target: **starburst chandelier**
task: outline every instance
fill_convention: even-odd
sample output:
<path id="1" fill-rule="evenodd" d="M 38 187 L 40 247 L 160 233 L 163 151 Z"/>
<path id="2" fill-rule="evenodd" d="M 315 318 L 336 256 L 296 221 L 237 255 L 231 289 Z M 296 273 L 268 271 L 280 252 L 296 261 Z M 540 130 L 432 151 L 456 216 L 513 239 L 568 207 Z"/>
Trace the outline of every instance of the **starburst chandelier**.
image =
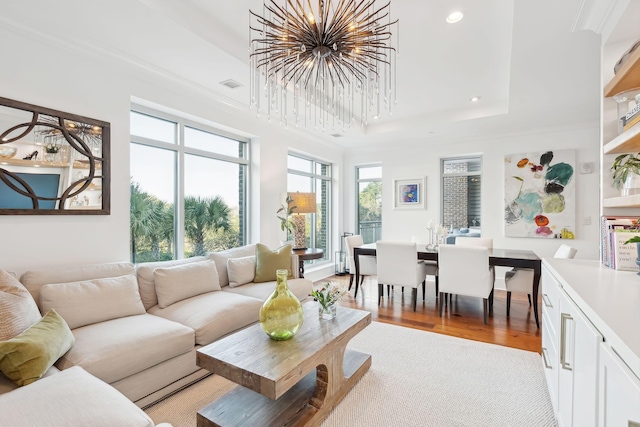
<path id="1" fill-rule="evenodd" d="M 378 118 L 383 112 L 392 113 L 392 107 L 396 102 L 396 57 L 398 53 L 398 21 L 390 19 L 390 3 L 378 8 L 375 0 L 339 0 L 335 2 L 319 0 L 316 8 L 312 7 L 311 0 L 287 0 L 283 7 L 272 0 L 263 2 L 263 17 L 250 11 L 250 107 L 259 117 L 261 112 L 266 112 L 269 121 L 278 120 L 287 128 L 292 115 L 296 127 L 312 127 L 324 131 L 327 127 L 340 128 L 344 131 L 358 120 L 364 128 L 371 118 Z M 390 32 L 395 25 L 395 38 Z"/>

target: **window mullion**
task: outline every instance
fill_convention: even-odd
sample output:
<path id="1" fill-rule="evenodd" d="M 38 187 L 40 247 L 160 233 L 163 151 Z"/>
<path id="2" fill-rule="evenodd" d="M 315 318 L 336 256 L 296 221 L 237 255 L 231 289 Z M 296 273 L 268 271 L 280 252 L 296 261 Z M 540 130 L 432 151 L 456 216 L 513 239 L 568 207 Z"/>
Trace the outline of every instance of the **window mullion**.
<path id="1" fill-rule="evenodd" d="M 178 141 L 177 162 L 175 170 L 175 181 L 177 186 L 176 191 L 176 199 L 175 203 L 177 220 L 175 233 L 177 238 L 176 251 L 177 259 L 181 259 L 184 258 L 185 234 L 184 230 L 185 224 L 184 197 L 185 193 L 184 178 L 184 166 L 185 162 L 184 143 L 184 125 L 181 121 L 178 125 Z"/>

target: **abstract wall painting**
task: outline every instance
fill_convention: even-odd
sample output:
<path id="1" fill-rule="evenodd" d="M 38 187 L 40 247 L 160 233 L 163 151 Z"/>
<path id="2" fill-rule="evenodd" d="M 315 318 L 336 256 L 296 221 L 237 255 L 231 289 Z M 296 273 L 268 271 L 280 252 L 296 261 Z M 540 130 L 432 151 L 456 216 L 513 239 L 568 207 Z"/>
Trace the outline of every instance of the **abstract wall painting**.
<path id="1" fill-rule="evenodd" d="M 558 150 L 509 155 L 505 156 L 505 236 L 512 237 L 555 238 L 571 239 L 575 238 L 575 150 Z"/>
<path id="2" fill-rule="evenodd" d="M 398 179 L 394 180 L 394 209 L 399 210 L 403 210 L 424 209 L 426 204 L 424 203 L 426 178 L 417 178 L 415 179 Z"/>

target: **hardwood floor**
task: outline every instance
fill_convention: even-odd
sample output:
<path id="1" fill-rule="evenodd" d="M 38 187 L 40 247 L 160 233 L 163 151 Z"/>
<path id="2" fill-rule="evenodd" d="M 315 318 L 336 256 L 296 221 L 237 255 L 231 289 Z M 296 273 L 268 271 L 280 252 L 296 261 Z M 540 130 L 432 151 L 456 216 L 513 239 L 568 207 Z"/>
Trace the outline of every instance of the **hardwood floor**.
<path id="1" fill-rule="evenodd" d="M 512 293 L 510 318 L 506 318 L 506 291 L 495 290 L 493 315 L 489 316 L 488 325 L 483 324 L 482 299 L 454 295 L 452 305 L 446 306 L 442 318 L 439 317 L 438 298 L 435 297 L 435 284 L 427 281 L 426 298 L 423 302 L 421 287 L 418 291 L 418 300 L 416 312 L 412 310 L 410 288 L 403 294 L 397 286 L 390 299 L 387 295 L 386 289 L 380 307 L 378 307 L 378 285 L 375 277 L 365 277 L 363 285 L 358 291 L 358 296 L 354 299 L 355 283 L 347 296 L 341 300 L 340 305 L 372 312 L 372 320 L 407 327 L 525 350 L 541 352 L 541 330 L 536 327 L 534 317 L 533 308 L 528 305 L 527 295 Z M 349 285 L 349 275 L 333 276 L 315 282 L 316 286 L 331 281 L 342 284 Z M 539 314 L 543 315 L 539 305 Z"/>

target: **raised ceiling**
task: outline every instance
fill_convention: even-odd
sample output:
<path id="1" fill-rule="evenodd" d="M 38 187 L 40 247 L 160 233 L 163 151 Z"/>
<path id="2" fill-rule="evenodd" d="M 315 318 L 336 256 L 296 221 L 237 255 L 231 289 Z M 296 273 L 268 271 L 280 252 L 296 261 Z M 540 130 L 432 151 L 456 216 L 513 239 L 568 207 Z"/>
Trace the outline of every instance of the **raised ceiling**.
<path id="1" fill-rule="evenodd" d="M 328 129 L 318 135 L 346 147 L 368 146 L 403 141 L 433 142 L 486 135 L 597 123 L 599 112 L 600 37 L 589 31 L 571 32 L 581 0 L 543 0 L 539 1 L 489 0 L 444 1 L 440 0 L 391 0 L 392 17 L 400 19 L 400 55 L 397 68 L 398 102 L 392 116 L 383 115 L 363 129 L 356 123 L 340 140 L 330 136 L 342 129 Z M 248 81 L 249 9 L 262 13 L 261 0 L 229 1 L 194 0 L 112 0 L 108 2 L 22 0 L 18 2 L 5 2 L 0 22 L 27 31 L 34 31 L 61 42 L 98 50 L 130 63 L 159 70 L 194 84 L 244 113 L 248 110 Z M 465 16 L 460 23 L 447 24 L 444 19 L 454 8 L 463 11 Z M 218 83 L 230 79 L 240 82 L 245 87 L 230 89 Z M 471 96 L 481 96 L 480 102 L 470 103 Z"/>

